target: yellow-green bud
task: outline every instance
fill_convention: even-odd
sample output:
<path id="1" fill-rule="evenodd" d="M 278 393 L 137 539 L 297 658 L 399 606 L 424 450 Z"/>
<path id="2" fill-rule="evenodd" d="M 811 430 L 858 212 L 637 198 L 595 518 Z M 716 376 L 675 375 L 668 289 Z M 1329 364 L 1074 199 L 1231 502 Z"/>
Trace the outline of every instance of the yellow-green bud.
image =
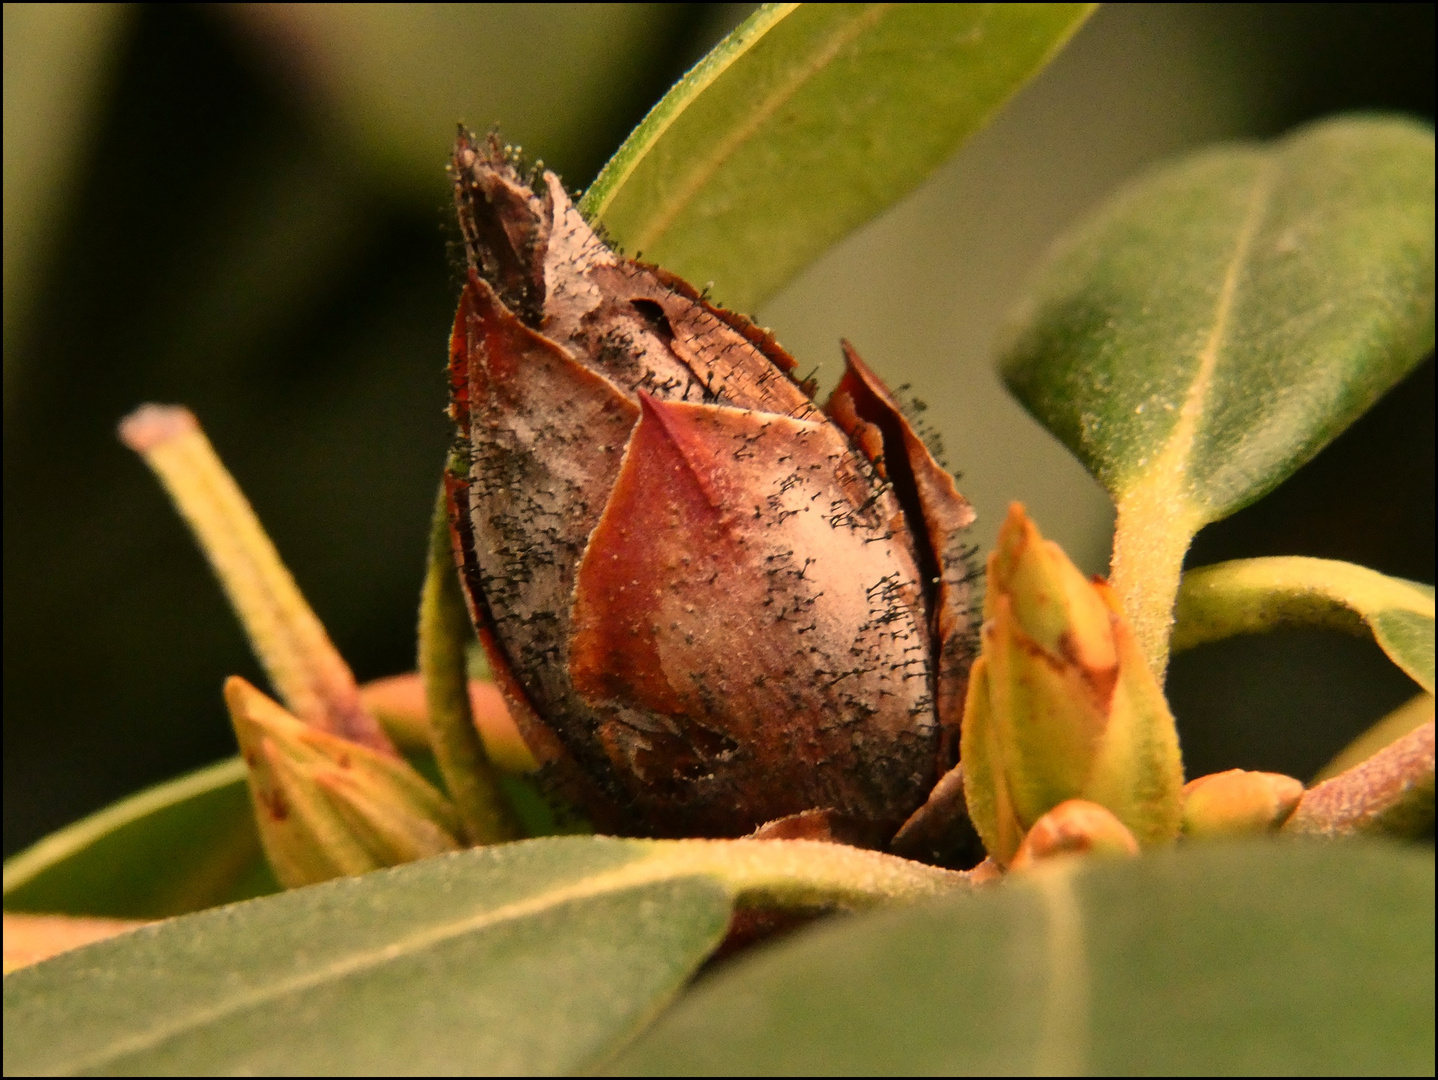
<path id="1" fill-rule="evenodd" d="M 1185 836 L 1196 838 L 1236 836 L 1274 830 L 1280 827 L 1293 811 L 1304 793 L 1304 785 L 1295 778 L 1280 774 L 1234 769 L 1200 777 L 1185 785 L 1182 828 Z"/>
<path id="2" fill-rule="evenodd" d="M 1177 734 L 1169 708 L 1110 589 L 1100 581 L 1088 581 L 1055 543 L 1045 541 L 1018 503 L 1012 505 L 989 559 L 981 654 L 971 673 L 961 739 L 967 800 L 972 818 L 992 857 L 1005 866 L 1013 859 L 1026 833 L 1049 811 L 1070 799 L 1089 800 L 1109 810 L 1144 847 L 1171 840 L 1178 834 L 1183 780 Z"/>
<path id="3" fill-rule="evenodd" d="M 1027 833 L 1010 865 L 1010 869 L 1017 870 L 1060 855 L 1095 855 L 1128 856 L 1138 854 L 1138 843 L 1128 828 L 1104 807 L 1086 800 L 1072 799 L 1062 803 L 1041 817 Z"/>
<path id="4" fill-rule="evenodd" d="M 264 849 L 282 885 L 293 887 L 399 864 L 459 848 L 459 823 L 451 803 L 403 760 L 303 723 L 244 679 L 232 676 L 225 684 L 224 695 L 248 770 L 249 784 Z"/>

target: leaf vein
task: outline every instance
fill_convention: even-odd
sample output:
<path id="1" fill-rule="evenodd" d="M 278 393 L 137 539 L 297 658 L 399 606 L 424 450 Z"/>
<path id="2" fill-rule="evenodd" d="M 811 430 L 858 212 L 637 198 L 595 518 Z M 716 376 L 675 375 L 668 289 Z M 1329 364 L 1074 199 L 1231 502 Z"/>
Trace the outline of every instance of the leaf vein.
<path id="1" fill-rule="evenodd" d="M 1090 1012 L 1090 975 L 1083 932 L 1082 915 L 1073 887 L 1074 868 L 1071 863 L 1043 869 L 1034 879 L 1047 914 L 1049 978 L 1033 1071 L 1035 1075 L 1084 1075 L 1087 1071 Z"/>
<path id="2" fill-rule="evenodd" d="M 676 874 L 665 863 L 649 858 L 540 895 L 457 920 L 442 923 L 378 947 L 351 954 L 313 970 L 245 992 L 179 1019 L 113 1042 L 102 1051 L 56 1067 L 55 1072 L 70 1075 L 99 1068 L 123 1058 L 153 1048 L 174 1037 L 244 1011 L 333 980 L 337 980 L 423 950 L 451 938 L 534 915 L 575 902 L 684 876 L 704 876 L 700 873 Z"/>

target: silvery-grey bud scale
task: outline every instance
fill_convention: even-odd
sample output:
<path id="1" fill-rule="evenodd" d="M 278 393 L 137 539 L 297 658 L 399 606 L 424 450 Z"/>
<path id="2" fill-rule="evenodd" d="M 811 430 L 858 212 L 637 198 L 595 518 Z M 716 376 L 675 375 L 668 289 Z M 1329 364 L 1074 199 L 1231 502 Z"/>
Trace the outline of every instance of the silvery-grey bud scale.
<path id="1" fill-rule="evenodd" d="M 712 304 L 672 273 L 617 255 L 582 217 L 552 172 L 527 176 L 495 138 L 480 142 L 461 131 L 450 167 L 469 268 L 451 347 L 452 415 L 459 428 L 458 451 L 447 481 L 456 554 L 476 625 L 521 732 L 560 790 L 604 831 L 655 836 L 739 836 L 783 817 L 819 825 L 800 829 L 884 847 L 957 759 L 958 730 L 972 648 L 971 565 L 958 538 L 974 515 L 910 426 L 888 391 L 846 344 L 846 374 L 822 410 L 793 374 L 795 362 L 764 330 Z"/>

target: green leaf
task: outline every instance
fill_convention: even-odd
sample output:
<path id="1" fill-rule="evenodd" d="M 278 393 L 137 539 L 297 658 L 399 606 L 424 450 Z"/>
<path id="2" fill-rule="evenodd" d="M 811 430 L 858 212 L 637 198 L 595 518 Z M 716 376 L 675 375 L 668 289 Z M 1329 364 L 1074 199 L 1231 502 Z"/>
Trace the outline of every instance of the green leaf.
<path id="1" fill-rule="evenodd" d="M 1431 1074 L 1434 1066 L 1434 874 L 1432 854 L 1388 846 L 1270 842 L 1193 846 L 1124 862 L 1069 861 L 940 903 L 831 923 L 735 963 L 698 986 L 610 1068 L 621 1074 L 757 1075 L 1231 1074 Z"/>
<path id="2" fill-rule="evenodd" d="M 244 763 L 236 757 L 149 789 L 114 804 L 47 837 L 4 863 L 4 903 L 7 910 L 135 918 L 160 918 L 276 891 L 278 887 L 261 851 L 245 780 Z"/>
<path id="3" fill-rule="evenodd" d="M 1350 563 L 1302 557 L 1272 557 L 1225 562 L 1184 573 L 1176 604 L 1173 652 L 1234 635 L 1264 632 L 1285 626 L 1326 626 L 1372 637 L 1392 661 L 1431 694 L 1434 688 L 1434 587 L 1391 577 Z"/>
<path id="4" fill-rule="evenodd" d="M 1119 508 L 1112 581 L 1153 664 L 1160 672 L 1181 562 L 1194 531 L 1260 498 L 1313 456 L 1428 353 L 1434 342 L 1434 143 L 1431 128 L 1401 119 L 1357 117 L 1315 124 L 1271 145 L 1231 145 L 1195 154 L 1139 178 L 1063 241 L 1017 312 L 1001 357 L 1006 380 L 1023 403 L 1074 451 L 1111 494 Z"/>
<path id="5" fill-rule="evenodd" d="M 987 5 L 767 4 L 725 39 L 660 101 L 610 161 L 583 200 L 582 209 L 620 244 L 696 283 L 712 282 L 726 306 L 751 311 L 833 243 L 917 186 L 1061 48 L 1095 6 L 1086 4 Z"/>
<path id="6" fill-rule="evenodd" d="M 78 197 L 75 171 L 69 163 L 97 122 L 103 106 L 103 92 L 130 32 L 135 11 L 116 5 L 62 6 L 5 7 L 3 11 L 6 60 L 4 72 L 4 126 L 7 131 L 3 213 L 6 229 L 3 250 L 4 405 L 8 417 L 20 382 L 14 377 L 19 351 L 11 346 L 17 323 L 32 316 L 48 250 L 68 199 Z"/>
<path id="7" fill-rule="evenodd" d="M 735 899 L 793 906 L 874 904 L 878 901 L 929 897 L 967 884 L 964 876 L 838 845 L 779 841 L 648 841 L 587 837 L 542 839 L 475 849 L 158 923 L 15 972 L 5 978 L 5 1072 L 18 1073 L 555 1073 L 573 1071 L 615 1050 L 654 1015 L 720 942 Z"/>

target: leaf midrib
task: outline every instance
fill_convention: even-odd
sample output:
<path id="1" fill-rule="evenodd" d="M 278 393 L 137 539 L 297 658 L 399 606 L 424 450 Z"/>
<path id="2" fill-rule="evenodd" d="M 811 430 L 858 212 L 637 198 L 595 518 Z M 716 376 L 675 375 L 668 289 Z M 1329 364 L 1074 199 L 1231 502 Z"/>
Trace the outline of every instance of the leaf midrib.
<path id="1" fill-rule="evenodd" d="M 1199 420 L 1211 395 L 1238 289 L 1238 284 L 1273 185 L 1276 168 L 1272 162 L 1262 162 L 1254 179 L 1247 207 L 1224 274 L 1207 339 L 1197 356 L 1198 364 L 1172 430 L 1150 465 L 1125 485 L 1115 478 L 1111 491 L 1115 499 L 1117 514 L 1110 579 L 1154 676 L 1162 683 L 1167 665 L 1170 634 L 1183 557 L 1196 530 L 1213 519 L 1210 507 L 1202 506 L 1196 497 L 1189 473 Z"/>
<path id="2" fill-rule="evenodd" d="M 1056 865 L 1041 868 L 1033 877 L 1046 914 L 1046 947 L 1049 975 L 1032 1073 L 1043 1076 L 1074 1076 L 1087 1074 L 1090 1013 L 1090 984 L 1081 910 L 1074 889 L 1074 868 L 1070 860 L 1065 860 Z"/>
<path id="3" fill-rule="evenodd" d="M 1145 477 L 1155 486 L 1165 489 L 1170 498 L 1182 497 L 1186 486 L 1191 497 L 1192 485 L 1186 483 L 1199 423 L 1214 386 L 1214 377 L 1222 357 L 1240 281 L 1272 191 L 1277 170 L 1275 162 L 1270 159 L 1263 163 L 1254 179 L 1244 219 L 1235 238 L 1233 253 L 1225 270 L 1208 337 L 1198 355 L 1198 366 L 1172 432 Z"/>
<path id="4" fill-rule="evenodd" d="M 674 874 L 672 867 L 656 864 L 652 856 L 623 867 L 533 897 L 460 919 L 437 924 L 378 948 L 353 953 L 311 971 L 259 987 L 190 1014 L 181 1021 L 160 1025 L 110 1044 L 102 1052 L 72 1060 L 52 1069 L 56 1073 L 77 1074 L 155 1047 L 190 1030 L 203 1027 L 250 1008 L 417 953 L 452 938 L 535 915 L 572 903 L 659 882 L 706 876 L 722 885 L 718 878 L 695 871 Z"/>

